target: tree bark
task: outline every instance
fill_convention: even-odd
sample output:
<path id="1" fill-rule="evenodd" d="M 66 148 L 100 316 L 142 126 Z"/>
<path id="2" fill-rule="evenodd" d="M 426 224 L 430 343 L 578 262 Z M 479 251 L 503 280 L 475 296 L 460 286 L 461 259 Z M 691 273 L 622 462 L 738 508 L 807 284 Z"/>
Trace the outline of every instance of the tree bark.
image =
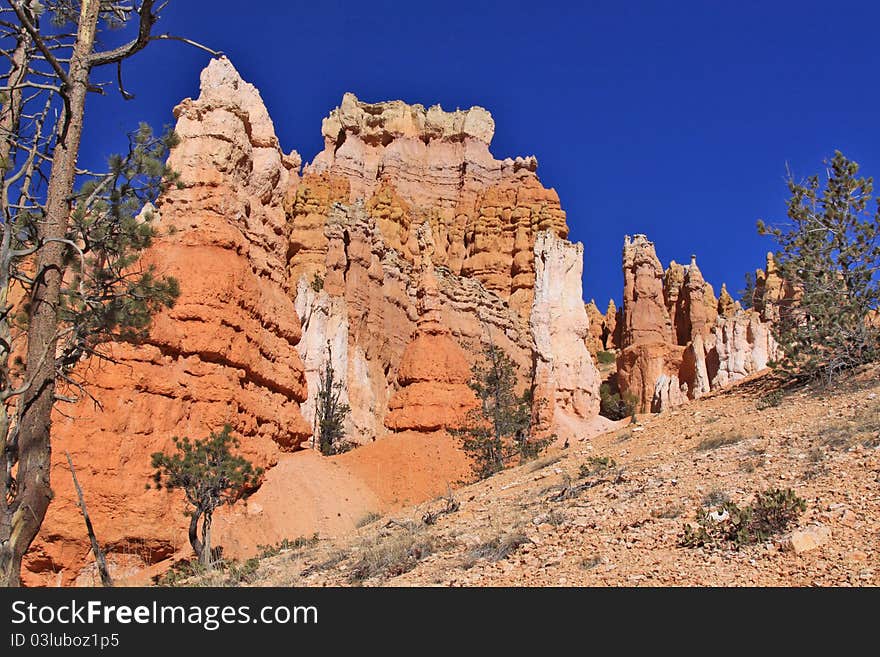
<path id="1" fill-rule="evenodd" d="M 193 512 L 190 522 L 188 535 L 190 543 L 197 557 L 200 561 L 202 560 L 203 544 L 198 537 L 198 523 L 201 516 L 201 510 L 197 508 Z"/>
<path id="2" fill-rule="evenodd" d="M 85 102 L 89 83 L 90 64 L 100 6 L 99 0 L 82 0 L 76 40 L 71 57 L 67 77 L 70 84 L 63 89 L 68 101 L 59 131 L 46 193 L 46 216 L 37 229 L 41 246 L 36 263 L 37 275 L 31 295 L 25 380 L 31 385 L 18 402 L 22 405 L 18 430 L 18 492 L 11 506 L 11 534 L 6 544 L 0 546 L 0 585 L 19 586 L 22 558 L 39 531 L 52 496 L 50 485 L 50 466 L 51 458 L 50 429 L 55 390 L 55 354 L 57 345 L 58 307 L 66 246 L 56 240 L 65 238 L 70 213 L 76 163 L 82 132 Z"/>
<path id="3" fill-rule="evenodd" d="M 213 565 L 213 559 L 211 543 L 212 511 L 205 511 L 203 518 L 202 535 L 202 544 L 201 563 L 206 569 L 210 569 Z"/>
<path id="4" fill-rule="evenodd" d="M 12 340 L 10 310 L 8 303 L 11 281 L 11 270 L 13 258 L 13 229 L 10 212 L 5 212 L 2 218 L 2 236 L 0 242 L 0 329 L 0 386 L 11 388 L 9 360 L 12 352 Z M 31 41 L 29 34 L 23 29 L 18 36 L 15 48 L 10 58 L 10 70 L 8 76 L 9 98 L 0 110 L 0 134 L 15 135 L 19 132 L 22 100 L 22 83 L 27 74 Z M 2 483 L 0 494 L 0 547 L 8 542 L 12 530 L 11 515 L 8 504 L 14 496 L 12 470 L 15 460 L 14 447 L 10 442 L 9 409 L 4 398 L 0 404 L 0 455 L 2 472 L 0 476 Z M 0 184 L 2 188 L 2 208 L 7 211 L 9 205 L 7 175 L 13 168 L 13 152 L 12 139 L 1 139 L 0 144 Z"/>
<path id="5" fill-rule="evenodd" d="M 65 452 L 76 491 L 78 496 L 79 504 L 86 526 L 92 549 L 101 578 L 104 587 L 113 587 L 113 582 L 107 567 L 105 556 L 96 537 L 87 509 L 82 489 L 77 479 L 75 469 L 69 453 Z"/>

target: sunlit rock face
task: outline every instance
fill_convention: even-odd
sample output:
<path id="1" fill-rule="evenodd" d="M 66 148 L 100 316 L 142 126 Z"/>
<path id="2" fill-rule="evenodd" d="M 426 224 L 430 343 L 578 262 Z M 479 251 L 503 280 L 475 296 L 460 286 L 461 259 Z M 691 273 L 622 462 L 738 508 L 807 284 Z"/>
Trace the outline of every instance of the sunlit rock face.
<path id="1" fill-rule="evenodd" d="M 693 255 L 688 266 L 672 261 L 665 271 L 656 255 L 654 245 L 643 234 L 625 238 L 623 255 L 624 289 L 621 326 L 614 327 L 620 336 L 617 384 L 622 392 L 633 394 L 638 400 L 638 410 L 660 412 L 730 384 L 766 367 L 768 362 L 778 357 L 778 349 L 770 330 L 780 299 L 785 297 L 784 285 L 775 273 L 772 256 L 768 256 L 768 275 L 758 271 L 759 288 L 756 292 L 755 310 L 744 310 L 732 299 L 723 285 L 717 299 L 711 285 L 704 280 Z"/>
<path id="2" fill-rule="evenodd" d="M 333 471 L 295 460 L 315 443 L 315 402 L 321 375 L 330 364 L 340 381 L 342 401 L 350 406 L 345 439 L 360 445 L 386 440 L 403 448 L 407 442 L 435 445 L 457 469 L 466 463 L 446 431 L 462 424 L 478 403 L 469 385 L 472 367 L 490 343 L 502 349 L 518 366 L 520 391 L 534 386 L 547 402 L 540 430 L 570 434 L 598 412 L 598 380 L 586 341 L 592 333 L 581 295 L 582 247 L 567 242 L 568 226 L 556 192 L 540 183 L 534 156 L 497 160 L 489 150 L 495 122 L 483 107 L 451 112 L 398 101 L 370 104 L 348 93 L 323 122 L 324 149 L 304 168 L 297 152 L 283 153 L 260 93 L 224 58 L 217 58 L 202 71 L 199 98 L 183 100 L 175 109 L 179 142 L 168 159 L 182 183 L 161 196 L 150 211 L 160 234 L 143 261 L 181 282 L 178 304 L 156 316 L 146 343 L 109 345 L 112 362 L 82 362 L 101 408 L 86 400 L 61 410 L 54 419 L 53 502 L 39 539 L 26 559 L 26 584 L 93 583 L 94 568 L 63 455 L 68 450 L 77 465 L 91 514 L 114 573 L 120 578 L 144 576 L 189 552 L 182 495 L 149 488 L 151 453 L 171 449 L 173 436 L 202 437 L 228 423 L 241 441 L 241 452 L 266 470 L 271 490 L 259 499 L 285 500 L 284 472 Z M 392 465 L 374 487 L 388 480 L 405 489 L 405 461 L 378 444 L 367 451 Z M 419 492 L 443 490 L 451 467 L 436 472 L 423 467 Z M 375 478 L 375 466 L 359 464 L 358 449 L 346 455 L 351 471 Z M 281 528 L 284 508 L 269 513 Z M 245 545 L 243 537 L 228 535 L 229 545 Z M 253 527 L 254 517 L 227 527 Z"/>

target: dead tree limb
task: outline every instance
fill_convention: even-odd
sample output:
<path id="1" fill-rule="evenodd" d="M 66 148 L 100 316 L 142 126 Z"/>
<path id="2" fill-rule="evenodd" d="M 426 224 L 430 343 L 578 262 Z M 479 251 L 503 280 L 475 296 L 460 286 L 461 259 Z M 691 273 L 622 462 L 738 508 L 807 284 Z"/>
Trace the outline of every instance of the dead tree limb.
<path id="1" fill-rule="evenodd" d="M 82 489 L 78 481 L 72 460 L 68 452 L 65 453 L 76 490 L 78 496 L 79 504 L 85 523 L 93 552 L 101 578 L 103 587 L 113 587 L 113 582 L 108 570 L 104 554 L 97 540 L 87 509 Z"/>

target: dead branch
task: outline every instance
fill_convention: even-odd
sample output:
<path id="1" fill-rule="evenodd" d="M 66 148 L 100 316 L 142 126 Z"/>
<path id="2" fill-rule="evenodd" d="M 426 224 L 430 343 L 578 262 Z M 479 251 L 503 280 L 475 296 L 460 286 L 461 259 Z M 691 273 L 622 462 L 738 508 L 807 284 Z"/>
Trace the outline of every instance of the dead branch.
<path id="1" fill-rule="evenodd" d="M 82 489 L 78 481 L 73 463 L 69 452 L 65 451 L 73 481 L 78 496 L 79 504 L 86 526 L 92 549 L 101 577 L 103 587 L 113 587 L 113 581 L 109 573 L 106 562 L 105 556 L 97 540 L 92 523 L 88 514 L 86 505 Z"/>
<path id="2" fill-rule="evenodd" d="M 422 517 L 422 522 L 427 525 L 431 525 L 435 524 L 438 518 L 445 515 L 457 512 L 460 508 L 460 504 L 455 498 L 449 488 L 447 486 L 447 495 L 442 498 L 445 502 L 445 506 L 440 509 L 426 512 Z"/>

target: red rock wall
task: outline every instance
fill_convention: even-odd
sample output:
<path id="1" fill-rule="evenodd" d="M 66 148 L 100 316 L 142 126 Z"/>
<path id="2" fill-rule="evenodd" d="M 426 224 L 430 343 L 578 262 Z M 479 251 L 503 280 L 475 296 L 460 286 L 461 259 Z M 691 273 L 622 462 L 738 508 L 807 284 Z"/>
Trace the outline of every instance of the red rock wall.
<path id="1" fill-rule="evenodd" d="M 85 361 L 80 367 L 103 411 L 86 398 L 71 407 L 59 407 L 53 419 L 52 484 L 55 496 L 37 541 L 26 557 L 23 579 L 27 585 L 89 583 L 93 573 L 85 529 L 78 509 L 64 454 L 69 451 L 77 467 L 95 529 L 117 577 L 133 573 L 170 556 L 181 547 L 186 551 L 184 506 L 179 494 L 146 489 L 150 474 L 150 453 L 170 448 L 173 436 L 201 437 L 229 422 L 242 442 L 242 450 L 259 465 L 272 466 L 281 452 L 296 449 L 312 432 L 298 410 L 306 395 L 306 383 L 297 347 L 301 326 L 286 287 L 283 192 L 289 184 L 290 174 L 257 90 L 241 80 L 227 59 L 214 60 L 202 74 L 200 99 L 184 101 L 175 111 L 181 144 L 173 150 L 169 164 L 181 174 L 182 188 L 169 191 L 159 202 L 156 222 L 161 236 L 143 259 L 162 274 L 177 277 L 182 292 L 174 308 L 155 317 L 146 345 L 108 345 L 113 362 Z"/>

